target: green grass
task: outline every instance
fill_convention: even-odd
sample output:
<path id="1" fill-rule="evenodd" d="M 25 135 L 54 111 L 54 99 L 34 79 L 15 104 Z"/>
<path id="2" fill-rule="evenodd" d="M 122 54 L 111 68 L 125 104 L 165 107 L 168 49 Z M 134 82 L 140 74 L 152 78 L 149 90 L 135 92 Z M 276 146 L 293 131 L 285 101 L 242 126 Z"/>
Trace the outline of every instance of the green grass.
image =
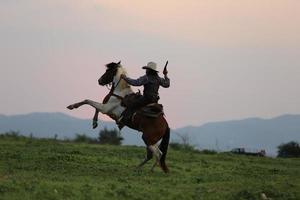
<path id="1" fill-rule="evenodd" d="M 216 200 L 220 199 L 245 200 L 262 199 L 261 195 L 264 194 L 269 198 L 281 200 L 288 199 L 300 200 L 300 159 L 279 159 L 250 157 L 227 154 L 205 154 L 194 151 L 185 150 L 181 151 L 170 149 L 167 158 L 167 163 L 170 169 L 170 174 L 165 174 L 157 167 L 153 173 L 150 172 L 152 161 L 147 164 L 142 171 L 135 171 L 135 166 L 144 158 L 145 149 L 141 147 L 125 146 L 113 146 L 71 143 L 49 140 L 40 140 L 25 138 L 17 138 L 1 137 L 0 142 L 0 199 L 117 199 L 130 199 L 134 200 L 147 199 L 172 199 L 186 200 L 193 199 Z"/>

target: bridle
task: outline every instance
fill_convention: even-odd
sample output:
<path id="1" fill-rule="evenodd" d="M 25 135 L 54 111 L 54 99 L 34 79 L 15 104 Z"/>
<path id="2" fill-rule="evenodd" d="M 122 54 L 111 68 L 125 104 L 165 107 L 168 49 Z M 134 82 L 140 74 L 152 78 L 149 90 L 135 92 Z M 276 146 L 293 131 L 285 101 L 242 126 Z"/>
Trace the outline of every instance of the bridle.
<path id="1" fill-rule="evenodd" d="M 112 85 L 110 89 L 109 89 L 110 88 L 106 85 L 108 89 L 110 90 L 108 94 L 108 96 L 107 94 L 103 101 L 104 104 L 108 102 L 111 96 L 117 97 L 116 98 L 121 100 L 121 101 L 125 98 L 119 95 L 115 94 L 114 93 L 115 88 L 119 85 L 119 84 L 122 78 L 121 79 L 121 75 L 119 81 L 115 84 L 116 83 L 112 82 Z"/>

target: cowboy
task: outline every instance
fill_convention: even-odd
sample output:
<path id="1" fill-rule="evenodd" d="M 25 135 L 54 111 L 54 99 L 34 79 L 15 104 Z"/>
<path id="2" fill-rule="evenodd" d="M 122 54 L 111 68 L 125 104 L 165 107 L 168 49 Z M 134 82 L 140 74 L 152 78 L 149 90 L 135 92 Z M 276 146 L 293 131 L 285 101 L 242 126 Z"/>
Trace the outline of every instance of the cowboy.
<path id="1" fill-rule="evenodd" d="M 125 76 L 127 75 L 121 75 L 121 79 L 122 77 L 129 85 L 136 86 L 142 86 L 143 84 L 144 88 L 143 95 L 134 102 L 134 110 L 152 103 L 157 103 L 160 98 L 159 97 L 159 92 L 158 94 L 159 86 L 161 86 L 167 89 L 170 85 L 170 80 L 167 75 L 169 71 L 165 70 L 164 69 L 163 75 L 164 73 L 164 78 L 159 77 L 157 69 L 157 64 L 154 62 L 150 62 L 145 66 L 141 68 L 146 69 L 146 74 L 143 76 L 137 79 L 132 79 L 128 77 Z"/>

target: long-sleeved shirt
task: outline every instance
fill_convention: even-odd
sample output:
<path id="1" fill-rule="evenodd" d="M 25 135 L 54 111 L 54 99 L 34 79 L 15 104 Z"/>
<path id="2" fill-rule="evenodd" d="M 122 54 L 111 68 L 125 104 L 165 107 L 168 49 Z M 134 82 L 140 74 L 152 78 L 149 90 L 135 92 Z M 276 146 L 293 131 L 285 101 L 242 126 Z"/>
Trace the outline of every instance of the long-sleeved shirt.
<path id="1" fill-rule="evenodd" d="M 157 97 L 158 95 L 159 86 L 166 88 L 170 87 L 170 80 L 167 76 L 166 74 L 164 78 L 161 78 L 161 77 L 154 75 L 156 76 L 150 75 L 144 75 L 137 79 L 132 79 L 128 77 L 125 77 L 124 80 L 129 84 L 133 86 L 144 86 L 144 96 L 153 97 Z"/>
<path id="2" fill-rule="evenodd" d="M 139 79 L 134 79 L 127 77 L 124 78 L 127 83 L 133 86 L 139 86 L 146 85 L 149 81 L 149 79 L 147 75 L 145 75 L 138 78 Z M 166 74 L 164 78 L 158 77 L 159 79 L 159 85 L 165 88 L 168 88 L 170 85 L 170 80 L 167 76 Z"/>

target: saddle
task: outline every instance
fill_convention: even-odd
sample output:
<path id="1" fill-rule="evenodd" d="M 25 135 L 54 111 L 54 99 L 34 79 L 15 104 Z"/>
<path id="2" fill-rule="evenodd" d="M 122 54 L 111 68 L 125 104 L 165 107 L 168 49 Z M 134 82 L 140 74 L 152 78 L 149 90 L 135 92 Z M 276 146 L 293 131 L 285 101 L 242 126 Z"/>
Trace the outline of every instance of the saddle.
<path id="1" fill-rule="evenodd" d="M 134 105 L 134 102 L 141 96 L 142 96 L 139 91 L 138 93 L 133 93 L 125 96 L 121 103 L 121 105 L 127 108 L 126 111 L 127 109 L 126 115 L 128 115 L 128 113 L 131 113 L 131 116 L 136 113 L 146 117 L 155 118 L 156 118 L 162 114 L 164 114 L 163 110 L 163 106 L 162 104 L 154 103 L 149 104 L 141 108 L 137 109 L 133 109 Z M 130 110 L 129 112 L 127 111 Z"/>
<path id="2" fill-rule="evenodd" d="M 153 118 L 157 118 L 158 117 L 162 114 L 164 114 L 163 109 L 163 105 L 161 104 L 155 103 L 151 103 L 153 104 L 149 104 L 144 107 L 143 107 L 137 111 L 137 113 L 147 117 Z"/>
<path id="3" fill-rule="evenodd" d="M 138 93 L 134 93 L 126 95 L 123 99 L 121 103 L 121 106 L 128 108 L 130 108 L 134 107 L 134 103 L 138 98 L 142 96 L 140 92 L 136 92 Z"/>

